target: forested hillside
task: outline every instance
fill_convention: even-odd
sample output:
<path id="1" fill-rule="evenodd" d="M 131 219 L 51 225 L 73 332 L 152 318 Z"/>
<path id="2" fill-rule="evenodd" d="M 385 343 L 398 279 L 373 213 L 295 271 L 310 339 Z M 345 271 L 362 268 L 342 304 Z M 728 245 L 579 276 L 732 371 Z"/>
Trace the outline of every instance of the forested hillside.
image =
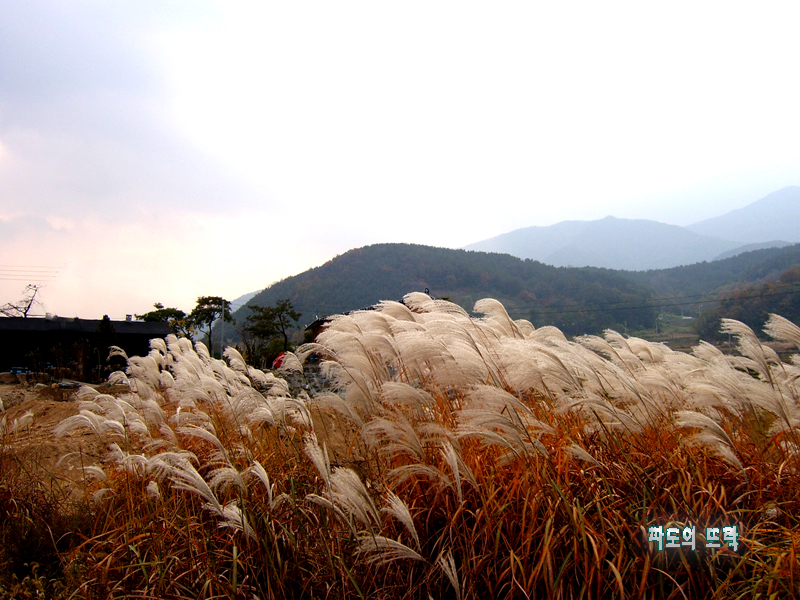
<path id="1" fill-rule="evenodd" d="M 703 313 L 697 325 L 698 333 L 706 340 L 721 339 L 720 326 L 722 318 L 730 318 L 742 321 L 758 332 L 762 331 L 771 314 L 777 314 L 795 323 L 800 322 L 800 266 L 795 266 L 782 274 L 777 281 L 770 281 L 760 286 L 752 286 L 733 292 L 712 308 Z"/>
<path id="2" fill-rule="evenodd" d="M 433 297 L 446 297 L 470 312 L 478 299 L 493 297 L 503 302 L 512 317 L 529 319 L 536 326 L 555 325 L 568 334 L 596 333 L 610 327 L 623 331 L 654 328 L 657 313 L 662 310 L 700 314 L 736 290 L 777 280 L 781 274 L 800 263 L 800 245 L 753 251 L 723 260 L 661 270 L 632 272 L 593 268 L 557 268 L 531 260 L 523 260 L 509 255 L 404 244 L 380 244 L 352 250 L 329 261 L 323 265 L 274 284 L 254 297 L 249 304 L 269 306 L 286 297 L 303 316 L 299 322 L 305 326 L 319 317 L 364 308 L 386 299 L 399 300 L 408 292 L 429 290 Z M 243 322 L 248 310 L 245 306 L 234 314 L 238 322 Z"/>
<path id="3" fill-rule="evenodd" d="M 352 250 L 318 267 L 277 283 L 259 293 L 249 304 L 270 305 L 286 297 L 303 315 L 302 322 L 309 323 L 317 317 L 367 307 L 385 299 L 399 300 L 408 292 L 430 290 L 430 295 L 447 298 L 469 311 L 480 298 L 493 297 L 503 302 L 513 317 L 529 319 L 537 326 L 556 325 L 568 333 L 598 332 L 607 327 L 623 326 L 636 327 L 651 326 L 656 314 L 648 303 L 651 293 L 646 286 L 627 277 L 621 272 L 595 268 L 558 268 L 506 255 L 403 244 L 380 244 Z M 245 312 L 235 313 L 237 320 L 243 319 Z"/>
<path id="4" fill-rule="evenodd" d="M 730 258 L 667 269 L 638 272 L 627 272 L 626 276 L 637 283 L 652 290 L 655 297 L 664 299 L 665 303 L 673 302 L 714 302 L 736 289 L 777 280 L 781 274 L 800 263 L 800 243 L 784 247 L 763 249 L 743 253 Z"/>

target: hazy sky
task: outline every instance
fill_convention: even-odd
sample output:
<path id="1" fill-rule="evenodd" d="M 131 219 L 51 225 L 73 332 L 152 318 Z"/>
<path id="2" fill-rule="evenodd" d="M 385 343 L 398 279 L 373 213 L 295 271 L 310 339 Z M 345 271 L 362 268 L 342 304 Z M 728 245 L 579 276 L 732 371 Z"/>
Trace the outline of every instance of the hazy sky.
<path id="1" fill-rule="evenodd" d="M 379 242 L 407 242 L 456 248 L 521 227 L 604 217 L 647 218 L 683 225 L 739 208 L 785 186 L 800 184 L 799 3 L 454 2 L 217 2 L 0 0 L 0 304 L 18 299 L 28 280 L 41 278 L 46 309 L 59 315 L 92 318 L 145 312 L 157 301 L 189 311 L 199 295 L 222 295 L 230 299 L 318 265 L 351 248 Z"/>

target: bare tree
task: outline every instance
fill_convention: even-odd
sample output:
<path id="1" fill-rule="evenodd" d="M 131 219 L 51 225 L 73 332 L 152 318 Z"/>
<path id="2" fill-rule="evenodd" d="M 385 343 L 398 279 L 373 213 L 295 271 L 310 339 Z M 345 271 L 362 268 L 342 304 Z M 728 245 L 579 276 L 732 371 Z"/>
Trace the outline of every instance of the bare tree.
<path id="1" fill-rule="evenodd" d="M 8 303 L 0 307 L 0 313 L 8 317 L 20 317 L 27 318 L 33 306 L 35 305 L 43 307 L 42 303 L 36 300 L 36 296 L 39 290 L 43 286 L 35 284 L 28 284 L 23 292 L 23 298 L 19 301 L 15 303 Z"/>

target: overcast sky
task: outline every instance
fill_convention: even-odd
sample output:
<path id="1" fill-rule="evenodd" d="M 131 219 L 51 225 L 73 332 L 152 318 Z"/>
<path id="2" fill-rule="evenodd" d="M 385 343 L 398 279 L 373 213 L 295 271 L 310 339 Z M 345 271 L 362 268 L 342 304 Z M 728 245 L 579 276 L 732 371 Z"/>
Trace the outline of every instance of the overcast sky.
<path id="1" fill-rule="evenodd" d="M 0 0 L 0 304 L 17 300 L 30 279 L 46 283 L 40 295 L 49 313 L 90 318 L 147 312 L 155 301 L 189 311 L 200 294 L 236 297 L 320 264 L 352 248 L 379 242 L 408 242 L 456 248 L 524 226 L 616 216 L 685 225 L 739 208 L 785 186 L 800 184 L 800 36 L 800 3 L 435 2 L 217 2 Z"/>

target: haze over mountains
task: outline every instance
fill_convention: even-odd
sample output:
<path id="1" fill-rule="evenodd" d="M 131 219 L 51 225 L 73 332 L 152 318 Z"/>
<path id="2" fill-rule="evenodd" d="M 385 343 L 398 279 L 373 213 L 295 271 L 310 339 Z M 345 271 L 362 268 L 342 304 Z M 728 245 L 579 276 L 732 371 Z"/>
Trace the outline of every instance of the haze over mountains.
<path id="1" fill-rule="evenodd" d="M 743 208 L 684 227 L 641 219 L 623 219 L 612 217 L 591 221 L 566 221 L 545 227 L 527 227 L 468 245 L 465 249 L 509 254 L 522 258 L 528 258 L 555 266 L 591 266 L 635 271 L 667 268 L 724 258 L 759 248 L 783 246 L 800 241 L 800 186 L 791 186 L 775 192 Z"/>

